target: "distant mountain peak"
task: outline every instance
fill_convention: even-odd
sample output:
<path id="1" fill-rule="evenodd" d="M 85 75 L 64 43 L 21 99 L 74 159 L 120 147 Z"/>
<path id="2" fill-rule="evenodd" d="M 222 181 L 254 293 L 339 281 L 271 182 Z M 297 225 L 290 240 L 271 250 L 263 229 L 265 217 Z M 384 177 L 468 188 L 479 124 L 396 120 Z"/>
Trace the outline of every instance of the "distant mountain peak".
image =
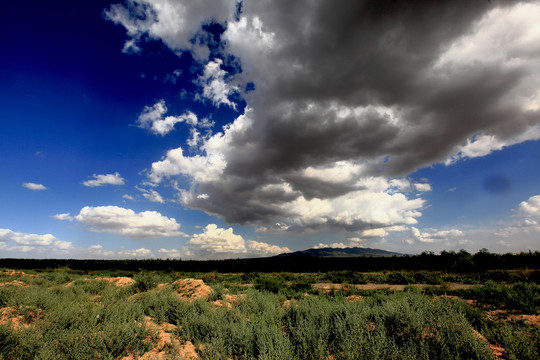
<path id="1" fill-rule="evenodd" d="M 276 255 L 279 257 L 356 257 L 363 256 L 378 257 L 401 256 L 406 254 L 398 253 L 379 249 L 356 247 L 350 247 L 348 248 L 315 248 Z"/>

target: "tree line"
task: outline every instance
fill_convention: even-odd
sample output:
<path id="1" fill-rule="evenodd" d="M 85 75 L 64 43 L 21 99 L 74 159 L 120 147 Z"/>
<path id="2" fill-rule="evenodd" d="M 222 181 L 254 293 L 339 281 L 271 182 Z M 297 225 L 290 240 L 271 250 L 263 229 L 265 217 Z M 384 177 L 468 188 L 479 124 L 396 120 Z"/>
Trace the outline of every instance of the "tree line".
<path id="1" fill-rule="evenodd" d="M 476 253 L 472 254 L 464 250 L 456 251 L 443 251 L 438 254 L 431 252 L 424 252 L 418 255 L 409 255 L 385 257 L 305 257 L 300 256 L 213 260 L 152 259 L 138 260 L 55 259 L 32 259 L 6 258 L 0 259 L 0 267 L 15 269 L 45 269 L 68 268 L 74 270 L 90 271 L 94 270 L 125 271 L 155 270 L 164 271 L 197 272 L 219 272 L 223 273 L 240 272 L 318 272 L 351 270 L 365 272 L 391 270 L 419 270 L 446 271 L 460 273 L 482 271 L 494 269 L 518 269 L 523 268 L 536 269 L 540 268 L 540 251 L 528 252 L 499 254 L 490 252 L 485 248 Z"/>

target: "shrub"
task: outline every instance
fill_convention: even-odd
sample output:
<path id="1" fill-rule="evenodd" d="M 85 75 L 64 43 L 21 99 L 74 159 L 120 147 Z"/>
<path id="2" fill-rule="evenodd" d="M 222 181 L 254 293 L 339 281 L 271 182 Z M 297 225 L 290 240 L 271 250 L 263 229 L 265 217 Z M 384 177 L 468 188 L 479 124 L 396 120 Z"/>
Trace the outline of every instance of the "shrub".
<path id="1" fill-rule="evenodd" d="M 136 274 L 135 274 L 133 278 L 136 282 L 134 286 L 137 291 L 141 292 L 148 291 L 154 288 L 158 285 L 158 276 L 149 272 L 140 272 Z"/>
<path id="2" fill-rule="evenodd" d="M 255 281 L 255 289 L 262 291 L 270 292 L 276 294 L 285 286 L 285 281 L 281 278 L 270 276 L 259 276 Z"/>

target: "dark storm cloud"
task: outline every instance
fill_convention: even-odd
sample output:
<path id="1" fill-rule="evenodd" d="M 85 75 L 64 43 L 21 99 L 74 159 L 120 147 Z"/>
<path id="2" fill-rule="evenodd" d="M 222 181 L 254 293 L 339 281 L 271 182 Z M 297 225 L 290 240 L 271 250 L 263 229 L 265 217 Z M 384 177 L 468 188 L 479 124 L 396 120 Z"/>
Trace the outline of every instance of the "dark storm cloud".
<path id="1" fill-rule="evenodd" d="M 248 107 L 245 114 L 221 134 L 217 134 L 202 147 L 209 157 L 212 152 L 222 154 L 226 165 L 218 181 L 194 181 L 190 196 L 184 197 L 184 204 L 219 216 L 232 223 L 268 223 L 285 220 L 297 221 L 291 228 L 325 229 L 334 227 L 354 230 L 413 223 L 422 202 L 415 203 L 391 194 L 388 188 L 364 188 L 356 181 L 370 176 L 389 177 L 406 175 L 421 167 L 444 161 L 461 150 L 472 137 L 481 134 L 493 137 L 491 147 L 474 151 L 481 156 L 507 145 L 535 138 L 534 128 L 540 121 L 538 108 L 524 109 L 523 99 L 533 98 L 540 84 L 539 68 L 540 47 L 537 42 L 528 43 L 522 39 L 499 40 L 497 30 L 519 37 L 534 21 L 526 17 L 530 10 L 516 7 L 519 2 L 497 1 L 339 1 L 282 1 L 244 1 L 239 19 L 230 14 L 223 37 L 225 55 L 234 55 L 240 62 L 243 72 L 235 75 L 231 87 L 243 82 L 255 84 L 255 90 L 244 94 Z M 404 207 L 401 213 L 375 219 L 357 209 L 346 212 L 342 206 L 373 197 L 369 190 L 386 193 L 385 201 L 367 201 L 374 213 L 391 213 L 391 206 Z M 338 181 L 332 178 L 335 162 L 345 162 L 349 167 L 360 166 L 350 177 Z M 154 34 L 150 28 L 141 30 L 161 39 L 175 51 L 190 47 L 163 34 Z M 328 212 L 305 219 L 309 207 L 328 207 Z M 306 176 L 306 169 L 318 169 L 329 178 Z M 513 22 L 505 23 L 505 17 L 512 17 Z M 464 158 L 474 153 L 462 151 Z M 496 41 L 488 36 L 493 32 Z M 323 203 L 309 202 L 318 199 Z"/>

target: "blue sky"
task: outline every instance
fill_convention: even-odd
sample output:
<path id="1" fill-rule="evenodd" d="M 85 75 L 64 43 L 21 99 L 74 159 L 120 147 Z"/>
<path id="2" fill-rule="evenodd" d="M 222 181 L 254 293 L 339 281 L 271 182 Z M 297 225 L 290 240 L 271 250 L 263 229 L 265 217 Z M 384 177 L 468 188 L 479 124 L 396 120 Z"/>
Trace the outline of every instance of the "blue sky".
<path id="1" fill-rule="evenodd" d="M 4 5 L 0 66 L 0 169 L 0 257 L 71 258 L 216 258 L 268 256 L 304 248 L 362 246 L 408 253 L 449 250 L 516 252 L 540 249 L 540 24 L 540 2 L 413 2 L 347 1 L 337 8 L 325 1 L 268 2 L 141 0 L 122 2 L 99 1 L 47 2 L 24 0 Z"/>

